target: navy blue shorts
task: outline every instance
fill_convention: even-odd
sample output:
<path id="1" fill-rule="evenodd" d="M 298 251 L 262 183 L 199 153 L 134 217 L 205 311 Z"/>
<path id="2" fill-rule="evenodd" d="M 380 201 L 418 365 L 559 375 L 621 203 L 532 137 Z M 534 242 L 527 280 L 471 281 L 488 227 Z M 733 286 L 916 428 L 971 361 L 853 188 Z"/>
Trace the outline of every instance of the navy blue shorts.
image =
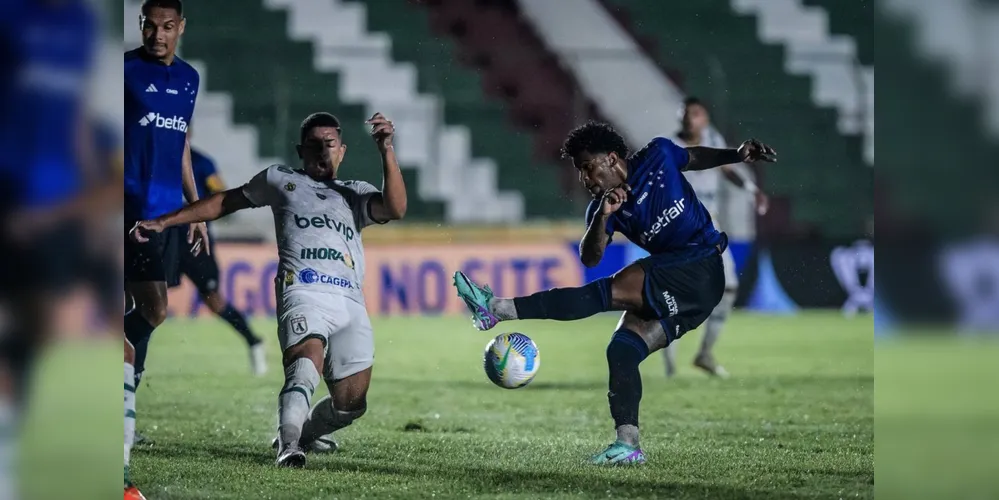
<path id="1" fill-rule="evenodd" d="M 692 261 L 677 263 L 672 255 L 652 255 L 637 261 L 645 271 L 644 298 L 646 305 L 653 311 L 665 330 L 668 344 L 679 338 L 685 333 L 698 327 L 709 317 L 712 311 L 720 302 L 725 289 L 725 274 L 721 253 L 717 252 Z"/>
<path id="2" fill-rule="evenodd" d="M 209 236 L 209 247 L 210 253 L 203 248 L 197 255 L 191 254 L 192 246 L 184 241 L 180 259 L 180 272 L 189 278 L 202 296 L 218 290 L 219 286 L 219 268 L 215 256 L 214 239 Z"/>
<path id="3" fill-rule="evenodd" d="M 177 226 L 168 228 L 161 233 L 148 233 L 149 240 L 144 243 L 139 243 L 132 240 L 129 233 L 135 224 L 134 220 L 126 219 L 124 226 L 125 271 L 125 282 L 166 282 L 168 286 L 176 286 L 180 281 L 179 265 L 182 246 L 186 248 L 187 226 Z"/>

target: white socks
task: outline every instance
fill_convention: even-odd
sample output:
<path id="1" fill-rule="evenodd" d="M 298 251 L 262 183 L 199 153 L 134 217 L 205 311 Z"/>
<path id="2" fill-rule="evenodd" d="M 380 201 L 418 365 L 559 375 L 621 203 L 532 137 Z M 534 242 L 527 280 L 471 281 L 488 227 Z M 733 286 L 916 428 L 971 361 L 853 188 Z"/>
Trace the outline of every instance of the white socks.
<path id="1" fill-rule="evenodd" d="M 128 467 L 130 460 L 130 451 L 134 442 L 136 414 L 135 413 L 136 397 L 134 383 L 134 366 L 128 363 L 124 363 L 124 465 Z"/>
<path id="2" fill-rule="evenodd" d="M 489 307 L 491 312 L 499 319 L 504 321 L 511 320 L 517 320 L 518 318 L 516 307 L 513 299 L 499 298 L 495 298 L 490 301 Z"/>
<path id="3" fill-rule="evenodd" d="M 279 450 L 291 444 L 297 444 L 301 438 L 303 426 L 310 412 L 310 401 L 320 377 L 312 361 L 306 358 L 301 358 L 296 360 L 289 366 L 285 368 L 285 384 L 279 396 L 279 423 L 278 430 L 280 445 Z"/>

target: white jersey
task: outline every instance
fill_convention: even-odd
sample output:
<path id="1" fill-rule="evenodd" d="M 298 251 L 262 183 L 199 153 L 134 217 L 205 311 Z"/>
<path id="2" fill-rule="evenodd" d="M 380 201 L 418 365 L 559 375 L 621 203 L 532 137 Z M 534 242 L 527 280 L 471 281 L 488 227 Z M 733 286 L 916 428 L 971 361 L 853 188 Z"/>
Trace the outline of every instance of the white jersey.
<path id="1" fill-rule="evenodd" d="M 244 195 L 255 207 L 269 206 L 273 212 L 279 256 L 278 277 L 285 291 L 306 290 L 329 291 L 343 295 L 363 304 L 364 300 L 361 288 L 364 281 L 365 262 L 361 234 L 362 228 L 375 223 L 369 212 L 369 200 L 380 191 L 367 182 L 337 180 L 315 181 L 303 172 L 281 165 L 273 165 L 254 176 L 242 189 Z"/>
<path id="2" fill-rule="evenodd" d="M 717 220 L 720 208 L 720 193 L 722 186 L 722 172 L 717 168 L 697 171 L 684 171 L 683 174 L 694 190 L 698 199 L 705 207 L 712 216 L 712 218 Z M 698 146 L 714 148 L 726 148 L 727 144 L 721 134 L 710 128 L 704 131 L 702 141 Z M 672 137 L 673 142 L 682 147 L 691 147 L 676 135 Z"/>

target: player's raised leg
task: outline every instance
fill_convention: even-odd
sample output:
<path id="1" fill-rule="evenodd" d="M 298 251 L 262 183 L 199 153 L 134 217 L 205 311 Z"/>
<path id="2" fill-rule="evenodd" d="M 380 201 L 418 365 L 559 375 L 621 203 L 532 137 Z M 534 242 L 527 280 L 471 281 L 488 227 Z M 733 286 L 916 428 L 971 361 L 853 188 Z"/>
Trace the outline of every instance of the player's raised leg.
<path id="1" fill-rule="evenodd" d="M 644 272 L 640 266 L 629 266 L 611 278 L 601 278 L 581 287 L 557 288 L 536 293 L 529 296 L 512 298 L 496 298 L 488 286 L 479 286 L 461 271 L 455 273 L 454 284 L 460 297 L 472 313 L 475 326 L 481 330 L 489 330 L 501 321 L 532 319 L 545 319 L 568 321 L 583 319 L 599 313 L 614 310 L 641 310 L 643 306 L 642 287 Z"/>

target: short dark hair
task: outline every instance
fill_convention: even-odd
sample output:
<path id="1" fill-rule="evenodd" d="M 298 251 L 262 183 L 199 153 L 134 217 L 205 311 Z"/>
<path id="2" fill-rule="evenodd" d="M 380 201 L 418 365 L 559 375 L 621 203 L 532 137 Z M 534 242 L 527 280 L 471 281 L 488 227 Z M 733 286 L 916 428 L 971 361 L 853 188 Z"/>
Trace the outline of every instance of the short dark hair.
<path id="1" fill-rule="evenodd" d="M 315 128 L 322 127 L 331 127 L 337 129 L 338 135 L 342 135 L 341 125 L 337 117 L 330 113 L 326 112 L 316 112 L 306 117 L 301 124 L 300 131 L 300 143 L 304 143 L 307 134 Z"/>
<path id="2" fill-rule="evenodd" d="M 629 152 L 624 138 L 608 123 L 590 121 L 571 131 L 565 141 L 561 150 L 561 157 L 567 159 L 573 159 L 582 152 L 595 153 L 615 153 L 622 158 L 626 158 Z"/>
<path id="3" fill-rule="evenodd" d="M 183 17 L 183 4 L 182 0 L 145 0 L 140 8 L 143 15 L 148 15 L 148 10 L 152 8 L 156 8 L 173 9 L 177 12 L 178 16 Z"/>
<path id="4" fill-rule="evenodd" d="M 683 102 L 684 108 L 694 105 L 700 106 L 710 113 L 710 111 L 706 104 L 700 99 L 694 96 L 690 96 L 685 98 Z"/>

